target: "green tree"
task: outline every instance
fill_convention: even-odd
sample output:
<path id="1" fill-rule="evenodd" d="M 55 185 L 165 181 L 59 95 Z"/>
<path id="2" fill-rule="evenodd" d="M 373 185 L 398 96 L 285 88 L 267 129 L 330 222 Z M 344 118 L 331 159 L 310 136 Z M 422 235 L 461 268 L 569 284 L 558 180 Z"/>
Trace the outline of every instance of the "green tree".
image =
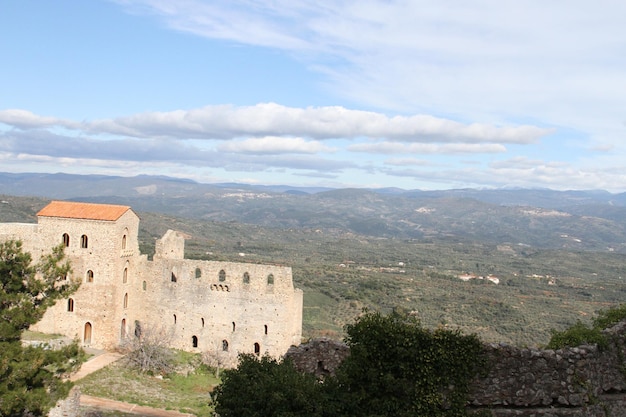
<path id="1" fill-rule="evenodd" d="M 7 241 L 0 244 L 0 353 L 0 416 L 35 416 L 46 415 L 49 409 L 60 399 L 66 397 L 72 384 L 62 380 L 63 376 L 76 369 L 80 364 L 83 353 L 76 343 L 58 350 L 51 350 L 44 347 L 23 347 L 20 339 L 24 330 L 41 319 L 46 310 L 61 298 L 67 297 L 78 288 L 78 284 L 67 279 L 70 269 L 69 261 L 64 260 L 63 246 L 55 247 L 50 254 L 43 256 L 39 262 L 33 265 L 31 255 L 22 251 L 22 243 L 18 241 Z"/>
<path id="2" fill-rule="evenodd" d="M 270 417 L 274 416 L 289 417 L 320 416 L 324 403 L 322 399 L 320 386 L 313 375 L 302 373 L 296 370 L 290 361 L 278 361 L 267 356 L 260 358 L 250 354 L 240 355 L 238 369 L 226 370 L 222 376 L 222 382 L 215 390 L 216 413 L 221 417 Z"/>
<path id="3" fill-rule="evenodd" d="M 479 340 L 475 335 L 463 335 L 456 331 L 445 329 L 428 330 L 422 327 L 416 318 L 394 312 L 387 316 L 376 313 L 368 313 L 362 316 L 353 324 L 346 326 L 347 335 L 346 341 L 350 348 L 350 355 L 341 365 L 337 374 L 338 385 L 342 391 L 342 416 L 466 416 L 465 406 L 470 382 L 483 364 L 480 353 L 483 349 Z"/>

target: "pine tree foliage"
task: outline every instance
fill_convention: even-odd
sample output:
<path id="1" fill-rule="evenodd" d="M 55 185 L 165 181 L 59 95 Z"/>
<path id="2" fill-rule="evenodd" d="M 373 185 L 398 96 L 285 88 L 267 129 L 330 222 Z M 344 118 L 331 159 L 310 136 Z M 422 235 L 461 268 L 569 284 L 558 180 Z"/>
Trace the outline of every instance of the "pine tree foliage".
<path id="1" fill-rule="evenodd" d="M 79 284 L 69 279 L 70 265 L 65 258 L 62 246 L 55 247 L 50 254 L 43 256 L 38 263 L 33 264 L 30 254 L 23 252 L 21 241 L 7 241 L 0 244 L 0 408 L 0 416 L 37 416 L 46 415 L 49 409 L 60 399 L 66 397 L 72 384 L 61 379 L 79 366 L 84 354 L 76 343 L 60 349 L 51 349 L 47 346 L 23 346 L 20 339 L 23 332 L 42 318 L 46 310 L 58 300 L 68 296 L 76 290 Z"/>

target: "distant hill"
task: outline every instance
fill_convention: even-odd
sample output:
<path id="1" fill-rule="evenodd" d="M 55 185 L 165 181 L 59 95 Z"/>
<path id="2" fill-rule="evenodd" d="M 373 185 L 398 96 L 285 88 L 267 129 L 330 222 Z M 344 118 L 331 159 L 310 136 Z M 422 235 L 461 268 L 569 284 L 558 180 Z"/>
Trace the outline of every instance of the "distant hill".
<path id="1" fill-rule="evenodd" d="M 391 188 L 377 190 L 357 189 L 332 189 L 280 186 L 262 186 L 239 184 L 203 184 L 188 180 L 159 176 L 117 177 L 113 176 L 54 174 L 0 174 L 0 194 L 126 204 L 138 211 L 154 212 L 200 220 L 233 221 L 270 227 L 340 230 L 373 237 L 388 238 L 478 241 L 493 244 L 507 244 L 558 249 L 626 252 L 626 193 L 614 194 L 599 190 L 579 191 L 558 191 L 542 189 L 518 189 L 484 190 L 471 189 L 426 191 Z"/>

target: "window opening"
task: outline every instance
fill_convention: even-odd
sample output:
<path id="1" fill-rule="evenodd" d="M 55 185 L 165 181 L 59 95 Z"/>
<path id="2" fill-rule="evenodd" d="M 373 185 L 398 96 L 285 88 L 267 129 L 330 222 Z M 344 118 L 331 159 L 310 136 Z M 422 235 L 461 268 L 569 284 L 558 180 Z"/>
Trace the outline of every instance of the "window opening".
<path id="1" fill-rule="evenodd" d="M 123 308 L 125 308 L 125 310 L 128 306 L 128 294 L 127 292 L 124 296 L 123 304 Z"/>
<path id="2" fill-rule="evenodd" d="M 147 288 L 147 282 L 144 280 L 142 283 L 142 289 L 145 291 Z"/>
<path id="3" fill-rule="evenodd" d="M 177 278 L 174 272 L 172 272 L 171 275 L 171 282 L 177 282 Z"/>
<path id="4" fill-rule="evenodd" d="M 248 284 L 250 283 L 250 276 L 248 272 L 245 272 L 243 276 L 243 283 Z"/>
<path id="5" fill-rule="evenodd" d="M 226 274 L 224 270 L 220 270 L 219 275 L 219 281 L 224 282 L 226 278 Z"/>
<path id="6" fill-rule="evenodd" d="M 121 325 L 120 336 L 120 337 L 122 341 L 125 339 L 126 339 L 126 319 L 122 319 Z"/>
<path id="7" fill-rule="evenodd" d="M 89 344 L 91 343 L 92 333 L 92 326 L 90 322 L 86 322 L 84 328 L 84 334 L 83 341 L 85 344 Z"/>
<path id="8" fill-rule="evenodd" d="M 174 323 L 175 325 L 177 321 L 177 317 L 176 314 L 173 315 Z"/>
<path id="9" fill-rule="evenodd" d="M 71 298 L 68 299 L 67 307 L 67 311 L 69 312 L 73 312 L 74 310 L 74 300 Z"/>
<path id="10" fill-rule="evenodd" d="M 205 324 L 205 322 L 204 318 L 201 318 L 202 327 L 204 328 Z"/>
<path id="11" fill-rule="evenodd" d="M 136 338 L 141 338 L 142 332 L 142 330 L 140 322 L 137 320 L 136 319 L 134 323 L 135 325 L 134 334 Z"/>
<path id="12" fill-rule="evenodd" d="M 65 247 L 69 247 L 70 243 L 70 236 L 66 233 L 64 233 L 62 237 L 62 240 Z"/>
<path id="13" fill-rule="evenodd" d="M 260 355 L 260 347 L 259 343 L 254 343 L 254 352 L 257 356 Z"/>
<path id="14" fill-rule="evenodd" d="M 269 285 L 273 285 L 274 283 L 274 276 L 273 274 L 269 274 L 267 278 L 267 284 Z"/>
<path id="15" fill-rule="evenodd" d="M 201 278 L 202 272 L 200 268 L 196 268 L 195 273 L 195 278 Z"/>
<path id="16" fill-rule="evenodd" d="M 264 325 L 264 334 L 267 335 L 268 333 L 268 326 L 266 325 Z"/>
<path id="17" fill-rule="evenodd" d="M 123 283 L 127 283 L 128 279 L 128 268 L 124 268 L 123 275 Z"/>
<path id="18" fill-rule="evenodd" d="M 222 343 L 222 350 L 224 351 L 228 351 L 229 346 L 227 340 L 223 340 Z"/>
<path id="19" fill-rule="evenodd" d="M 82 235 L 81 238 L 81 248 L 88 248 L 88 239 L 87 235 Z"/>
<path id="20" fill-rule="evenodd" d="M 232 322 L 232 330 L 234 333 L 236 329 L 236 325 L 235 322 Z"/>
<path id="21" fill-rule="evenodd" d="M 126 247 L 127 237 L 125 233 L 122 238 L 122 249 L 126 249 Z"/>
<path id="22" fill-rule="evenodd" d="M 192 346 L 193 348 L 197 348 L 198 346 L 198 340 L 197 336 L 193 335 L 192 338 Z"/>
<path id="23" fill-rule="evenodd" d="M 92 270 L 88 270 L 87 273 L 86 278 L 86 282 L 89 283 L 93 283 L 94 279 L 94 274 Z"/>

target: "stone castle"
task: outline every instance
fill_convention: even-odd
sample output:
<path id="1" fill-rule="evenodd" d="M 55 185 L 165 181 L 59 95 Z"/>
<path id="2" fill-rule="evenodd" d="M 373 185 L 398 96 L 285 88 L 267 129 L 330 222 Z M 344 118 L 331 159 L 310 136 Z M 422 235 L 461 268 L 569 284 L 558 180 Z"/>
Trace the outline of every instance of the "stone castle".
<path id="1" fill-rule="evenodd" d="M 31 330 L 58 334 L 77 339 L 86 347 L 114 349 L 130 337 L 151 331 L 166 334 L 171 347 L 192 352 L 207 352 L 226 366 L 235 365 L 238 353 L 268 354 L 277 357 L 285 354 L 291 345 L 298 345 L 301 339 L 303 294 L 293 286 L 291 267 L 244 263 L 190 260 L 184 258 L 184 234 L 170 230 L 157 242 L 153 260 L 139 253 L 138 239 L 139 217 L 127 206 L 54 201 L 39 211 L 37 224 L 0 223 L 0 240 L 21 240 L 25 251 L 31 253 L 35 261 L 53 247 L 62 243 L 72 267 L 72 276 L 66 278 L 81 280 L 81 286 L 69 299 L 61 300 L 46 312 L 43 318 Z"/>

